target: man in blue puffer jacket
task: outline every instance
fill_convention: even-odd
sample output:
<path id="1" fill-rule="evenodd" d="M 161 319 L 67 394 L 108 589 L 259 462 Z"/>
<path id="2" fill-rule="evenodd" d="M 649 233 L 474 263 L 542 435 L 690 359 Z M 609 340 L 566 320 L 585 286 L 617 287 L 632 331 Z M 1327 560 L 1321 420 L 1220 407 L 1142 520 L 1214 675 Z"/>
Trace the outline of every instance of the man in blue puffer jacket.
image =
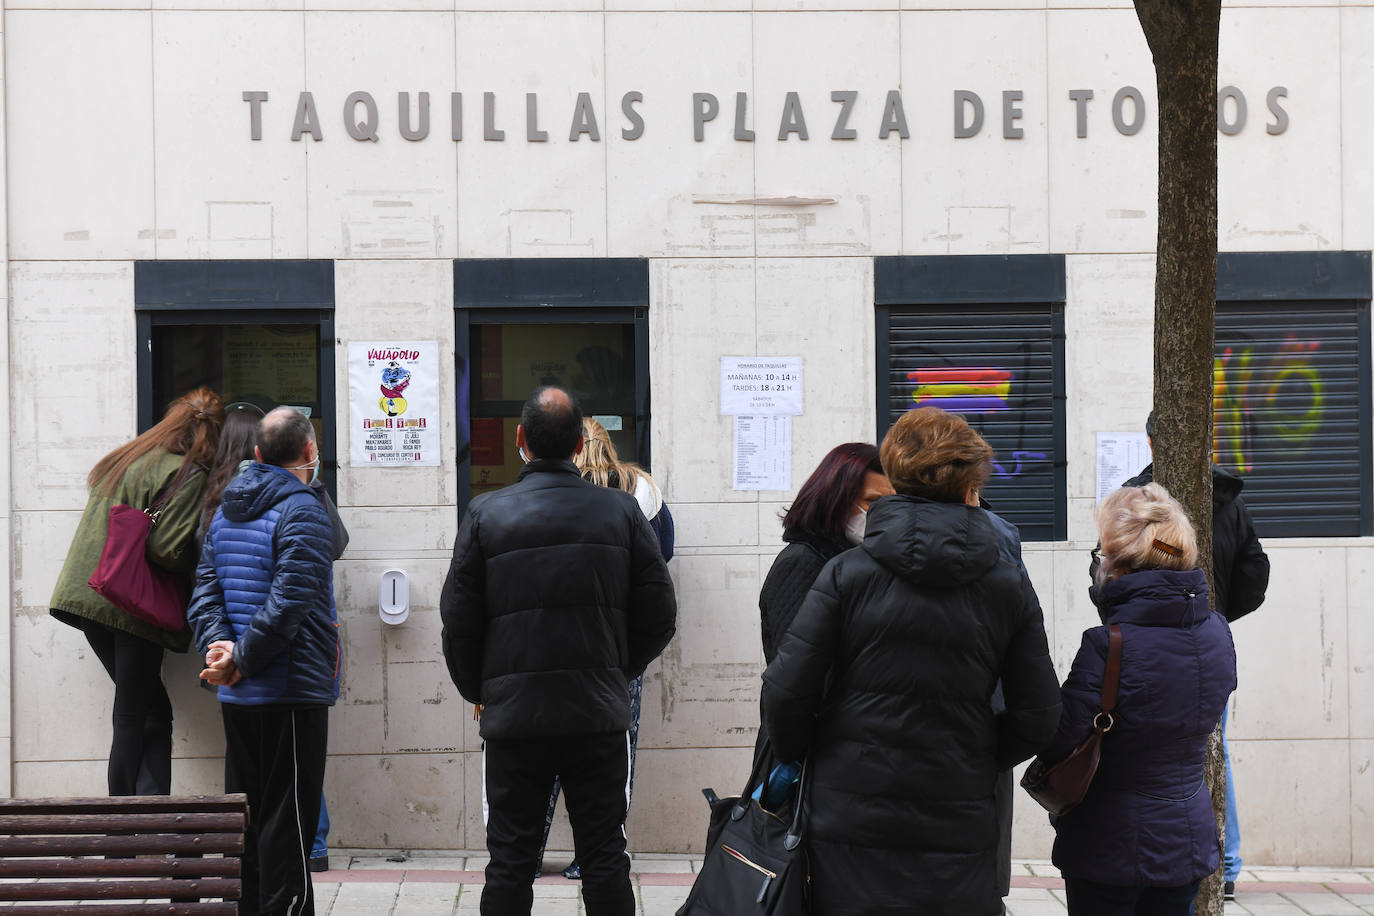
<path id="1" fill-rule="evenodd" d="M 247 793 L 251 816 L 245 834 L 241 914 L 314 914 L 314 902 L 308 860 L 318 818 L 326 756 L 328 708 L 338 699 L 339 630 L 332 595 L 333 530 L 326 511 L 308 485 L 318 474 L 320 460 L 311 422 L 297 409 L 283 406 L 267 414 L 256 429 L 256 461 L 229 484 L 207 532 L 188 615 L 198 649 L 205 653 L 207 666 L 200 677 L 218 686 L 226 738 L 226 791 Z"/>

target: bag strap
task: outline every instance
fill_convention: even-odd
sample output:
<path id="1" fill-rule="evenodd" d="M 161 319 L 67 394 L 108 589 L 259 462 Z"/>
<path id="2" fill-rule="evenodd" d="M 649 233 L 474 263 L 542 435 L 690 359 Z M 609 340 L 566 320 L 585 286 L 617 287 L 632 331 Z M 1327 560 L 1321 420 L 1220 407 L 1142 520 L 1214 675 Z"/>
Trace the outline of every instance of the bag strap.
<path id="1" fill-rule="evenodd" d="M 784 840 L 784 848 L 790 852 L 800 845 L 802 839 L 803 815 L 810 775 L 810 753 L 803 760 L 794 802 L 794 811 L 792 820 Z"/>
<path id="2" fill-rule="evenodd" d="M 1117 699 L 1122 656 L 1123 638 L 1121 627 L 1113 623 L 1109 628 L 1109 641 L 1106 667 L 1101 692 L 1100 704 L 1101 714 L 1107 714 L 1110 723 L 1110 713 L 1114 710 Z"/>
<path id="3" fill-rule="evenodd" d="M 201 465 L 193 465 L 190 471 L 181 476 L 180 480 L 173 480 L 144 512 L 149 515 L 153 525 L 157 523 L 159 517 L 166 505 L 194 476 L 202 471 Z"/>

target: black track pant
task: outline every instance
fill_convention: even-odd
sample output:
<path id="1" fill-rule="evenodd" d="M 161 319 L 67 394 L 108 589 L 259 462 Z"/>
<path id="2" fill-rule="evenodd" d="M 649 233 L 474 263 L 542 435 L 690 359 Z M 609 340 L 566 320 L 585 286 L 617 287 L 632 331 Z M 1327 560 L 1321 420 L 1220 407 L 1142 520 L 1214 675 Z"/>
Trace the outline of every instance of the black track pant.
<path id="1" fill-rule="evenodd" d="M 113 731 L 108 767 L 108 791 L 111 796 L 170 794 L 171 784 L 172 708 L 161 677 L 164 648 L 124 631 L 109 627 L 89 619 L 82 619 L 81 628 L 90 646 L 114 683 L 115 691 L 112 714 Z"/>
<path id="2" fill-rule="evenodd" d="M 245 706 L 221 703 L 226 739 L 226 791 L 247 793 L 250 824 L 245 832 L 240 913 L 244 916 L 314 916 L 314 899 L 308 864 L 319 815 L 327 748 L 328 707 Z"/>
<path id="3" fill-rule="evenodd" d="M 1176 887 L 1129 887 L 1099 884 L 1065 876 L 1065 886 L 1069 913 L 1073 916 L 1190 916 L 1192 909 L 1192 901 L 1197 892 L 1199 882 Z"/>
<path id="4" fill-rule="evenodd" d="M 630 878 L 624 826 L 627 804 L 630 747 L 626 731 L 517 741 L 488 740 L 484 752 L 484 789 L 487 808 L 487 843 L 490 856 L 480 910 L 482 916 L 530 916 L 532 905 L 532 888 L 544 826 L 549 784 L 559 776 L 574 837 L 576 857 L 581 866 L 583 899 L 587 916 L 634 916 L 636 905 Z"/>

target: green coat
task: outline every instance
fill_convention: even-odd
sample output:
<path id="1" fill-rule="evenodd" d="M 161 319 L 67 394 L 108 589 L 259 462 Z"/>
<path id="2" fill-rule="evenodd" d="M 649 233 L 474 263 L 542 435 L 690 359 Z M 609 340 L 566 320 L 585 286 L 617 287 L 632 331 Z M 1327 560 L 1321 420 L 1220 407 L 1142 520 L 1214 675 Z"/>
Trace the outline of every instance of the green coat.
<path id="1" fill-rule="evenodd" d="M 171 632 L 134 618 L 105 600 L 87 584 L 99 561 L 107 537 L 110 508 L 119 503 L 145 509 L 172 480 L 182 464 L 183 457 L 158 448 L 134 462 L 110 496 L 92 492 L 68 552 L 49 606 L 54 617 L 78 628 L 83 617 L 129 633 L 173 651 L 186 652 L 190 641 L 189 628 Z M 201 505 L 206 475 L 200 472 L 185 483 L 169 501 L 149 535 L 147 554 L 150 561 L 162 568 L 189 577 L 194 571 L 198 558 L 196 534 L 201 518 Z"/>

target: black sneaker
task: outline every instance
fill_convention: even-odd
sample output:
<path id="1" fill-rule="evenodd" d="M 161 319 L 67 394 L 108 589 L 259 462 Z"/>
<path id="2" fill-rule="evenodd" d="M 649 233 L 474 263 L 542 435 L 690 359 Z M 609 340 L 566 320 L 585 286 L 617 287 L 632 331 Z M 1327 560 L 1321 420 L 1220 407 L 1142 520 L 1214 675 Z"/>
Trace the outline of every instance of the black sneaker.
<path id="1" fill-rule="evenodd" d="M 328 871 L 330 867 L 328 855 L 311 857 L 308 862 L 309 871 L 313 873 L 318 873 Z"/>
<path id="2" fill-rule="evenodd" d="M 1223 888 L 1223 898 L 1227 901 L 1235 901 L 1235 881 L 1224 881 Z"/>
<path id="3" fill-rule="evenodd" d="M 564 878 L 571 880 L 581 880 L 581 871 L 580 866 L 575 860 L 567 867 L 561 873 Z"/>

